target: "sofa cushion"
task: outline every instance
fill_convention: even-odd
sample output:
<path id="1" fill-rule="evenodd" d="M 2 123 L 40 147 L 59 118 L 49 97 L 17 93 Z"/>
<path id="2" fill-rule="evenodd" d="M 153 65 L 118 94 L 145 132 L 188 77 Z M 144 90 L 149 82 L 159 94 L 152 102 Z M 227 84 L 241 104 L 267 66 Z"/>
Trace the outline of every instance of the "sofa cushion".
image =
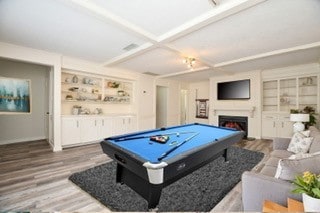
<path id="1" fill-rule="evenodd" d="M 271 166 L 265 165 L 267 166 L 264 166 L 260 172 L 260 174 L 266 175 L 267 176 L 274 177 L 276 173 L 277 169 L 277 167 Z"/>
<path id="2" fill-rule="evenodd" d="M 311 126 L 310 128 L 309 126 L 310 133 L 310 137 L 313 137 L 313 140 L 309 150 L 309 153 L 314 153 L 320 151 L 320 130 L 313 126 Z"/>
<path id="3" fill-rule="evenodd" d="M 310 157 L 299 159 L 283 159 L 279 160 L 279 161 L 275 177 L 284 180 L 294 180 L 295 176 L 297 175 L 301 175 L 303 172 L 308 171 L 318 174 L 320 173 L 320 154 L 318 154 Z"/>
<path id="4" fill-rule="evenodd" d="M 273 151 L 269 154 L 273 157 L 282 158 L 280 159 L 284 158 L 288 158 L 293 154 L 295 154 L 286 150 L 275 150 Z"/>
<path id="5" fill-rule="evenodd" d="M 265 165 L 270 166 L 277 167 L 278 165 L 278 163 L 281 158 L 271 156 L 265 163 Z"/>
<path id="6" fill-rule="evenodd" d="M 307 137 L 307 135 L 302 133 L 303 132 L 298 132 L 294 134 L 290 142 L 289 146 L 287 150 L 294 153 L 306 153 L 308 152 L 313 139 L 312 137 Z M 311 132 L 309 131 L 308 131 L 309 133 Z"/>
<path id="7" fill-rule="evenodd" d="M 296 159 L 296 160 L 304 158 L 310 157 L 314 156 L 310 153 L 299 153 L 291 155 L 288 159 Z"/>

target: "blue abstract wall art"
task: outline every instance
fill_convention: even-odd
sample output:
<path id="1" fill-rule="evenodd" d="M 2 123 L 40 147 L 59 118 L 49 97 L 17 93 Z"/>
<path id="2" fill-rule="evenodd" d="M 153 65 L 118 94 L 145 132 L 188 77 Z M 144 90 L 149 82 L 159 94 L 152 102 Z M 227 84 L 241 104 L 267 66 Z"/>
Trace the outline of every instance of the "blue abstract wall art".
<path id="1" fill-rule="evenodd" d="M 31 113 L 31 81 L 27 79 L 8 78 L 4 77 L 0 77 L 0 114 L 23 113 Z"/>

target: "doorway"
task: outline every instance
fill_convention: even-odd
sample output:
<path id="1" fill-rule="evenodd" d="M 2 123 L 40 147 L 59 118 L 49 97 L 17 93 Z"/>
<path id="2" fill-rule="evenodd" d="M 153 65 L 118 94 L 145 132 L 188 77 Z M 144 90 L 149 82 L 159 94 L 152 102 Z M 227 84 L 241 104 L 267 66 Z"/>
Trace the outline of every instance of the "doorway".
<path id="1" fill-rule="evenodd" d="M 188 102 L 187 98 L 188 90 L 181 90 L 180 93 L 180 125 L 183 125 L 187 123 L 187 100 Z"/>
<path id="2" fill-rule="evenodd" d="M 30 82 L 31 94 L 30 92 L 31 104 L 31 112 L 29 113 L 20 114 L 14 113 L 1 115 L 0 124 L 1 127 L 0 132 L 0 144 L 4 144 L 15 143 L 39 140 L 44 140 L 49 138 L 48 130 L 52 127 L 52 121 L 48 120 L 46 115 L 49 110 L 49 95 L 48 83 L 50 80 L 49 71 L 50 67 L 43 65 L 32 63 L 15 60 L 6 59 L 0 59 L 1 75 L 10 79 L 26 79 Z"/>
<path id="3" fill-rule="evenodd" d="M 168 88 L 163 86 L 157 86 L 156 89 L 156 128 L 159 128 L 167 126 L 167 104 Z"/>
<path id="4" fill-rule="evenodd" d="M 50 67 L 48 71 L 46 81 L 45 83 L 46 87 L 45 86 L 47 97 L 45 101 L 46 110 L 45 121 L 45 128 L 46 140 L 51 144 L 52 148 L 54 144 L 53 143 L 53 95 L 54 97 L 53 90 L 53 67 Z"/>

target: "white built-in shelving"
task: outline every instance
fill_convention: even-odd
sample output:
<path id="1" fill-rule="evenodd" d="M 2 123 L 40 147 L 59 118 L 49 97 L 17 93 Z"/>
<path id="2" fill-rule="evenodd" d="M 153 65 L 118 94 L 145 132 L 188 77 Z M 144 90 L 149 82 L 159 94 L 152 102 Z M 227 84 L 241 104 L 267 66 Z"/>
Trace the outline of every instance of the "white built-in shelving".
<path id="1" fill-rule="evenodd" d="M 309 106 L 313 107 L 316 111 L 318 108 L 318 92 L 319 88 L 318 81 L 318 76 L 307 76 L 305 77 L 300 77 L 283 79 L 271 80 L 263 81 L 263 99 L 262 108 L 263 112 L 290 112 L 291 109 L 298 109 L 302 110 L 304 107 Z"/>
<path id="2" fill-rule="evenodd" d="M 73 72 L 62 72 L 61 92 L 62 102 L 83 102 L 88 103 L 115 104 L 130 104 L 132 101 L 133 87 L 133 83 L 129 81 L 125 81 L 116 79 L 112 79 L 101 77 L 95 77 L 91 75 L 87 75 Z"/>
<path id="3" fill-rule="evenodd" d="M 307 106 L 313 107 L 317 113 L 319 109 L 319 75 L 306 75 L 302 76 L 294 76 L 277 79 L 268 79 L 262 81 L 262 138 L 285 137 L 292 137 L 292 123 L 290 120 L 290 110 L 303 110 Z"/>
<path id="4" fill-rule="evenodd" d="M 132 112 L 134 111 L 133 102 L 133 81 L 107 77 L 109 76 L 98 75 L 70 70 L 64 70 L 61 76 L 61 103 L 62 107 L 61 126 L 61 135 L 62 147 L 76 146 L 89 143 L 100 141 L 110 136 L 128 133 L 137 131 L 137 122 L 136 115 Z"/>

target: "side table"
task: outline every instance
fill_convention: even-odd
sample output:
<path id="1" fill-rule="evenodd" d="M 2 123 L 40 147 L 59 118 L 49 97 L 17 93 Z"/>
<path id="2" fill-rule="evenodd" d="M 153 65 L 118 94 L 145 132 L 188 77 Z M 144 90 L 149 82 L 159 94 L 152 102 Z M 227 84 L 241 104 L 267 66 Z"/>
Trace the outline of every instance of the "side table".
<path id="1" fill-rule="evenodd" d="M 287 207 L 283 206 L 271 201 L 267 200 L 264 201 L 263 206 L 263 212 L 304 212 L 303 203 L 299 201 L 293 200 L 295 199 L 288 198 L 287 201 L 288 205 Z"/>

